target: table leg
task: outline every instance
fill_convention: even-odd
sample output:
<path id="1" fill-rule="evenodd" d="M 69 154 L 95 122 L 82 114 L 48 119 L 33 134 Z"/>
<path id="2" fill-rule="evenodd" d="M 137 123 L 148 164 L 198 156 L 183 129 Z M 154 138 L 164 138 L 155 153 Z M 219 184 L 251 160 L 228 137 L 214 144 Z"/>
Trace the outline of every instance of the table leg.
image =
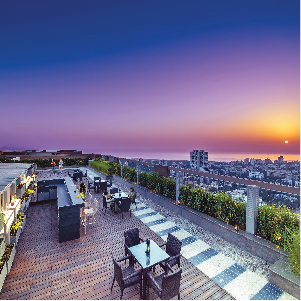
<path id="1" fill-rule="evenodd" d="M 143 295 L 142 297 L 145 301 L 146 299 L 146 276 L 148 269 L 149 268 L 145 268 L 144 270 L 143 268 L 143 288 L 142 295 Z"/>

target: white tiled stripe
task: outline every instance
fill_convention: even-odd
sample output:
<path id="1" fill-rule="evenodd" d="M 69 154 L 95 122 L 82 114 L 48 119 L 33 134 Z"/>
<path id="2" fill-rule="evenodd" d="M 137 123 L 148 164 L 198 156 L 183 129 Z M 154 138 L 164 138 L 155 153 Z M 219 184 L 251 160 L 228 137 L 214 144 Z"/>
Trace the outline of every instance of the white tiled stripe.
<path id="1" fill-rule="evenodd" d="M 191 236 L 191 234 L 184 230 L 181 229 L 179 230 L 171 233 L 175 236 L 181 240 L 187 237 Z M 168 233 L 167 235 L 161 236 L 161 238 L 165 241 L 167 241 Z"/>
<path id="2" fill-rule="evenodd" d="M 137 202 L 135 206 L 135 204 L 131 204 L 134 206 L 135 209 L 137 205 L 137 209 L 142 208 L 140 207 L 145 207 L 145 204 L 140 202 L 138 204 Z"/>
<path id="3" fill-rule="evenodd" d="M 187 237 L 191 236 L 191 234 L 185 230 L 181 229 L 181 230 L 176 231 L 172 233 L 175 236 L 180 240 L 182 240 Z"/>
<path id="4" fill-rule="evenodd" d="M 209 245 L 204 242 L 200 240 L 198 240 L 196 241 L 183 247 L 182 246 L 181 252 L 182 256 L 183 256 L 189 260 L 189 258 L 194 256 L 204 251 L 210 247 Z"/>
<path id="5" fill-rule="evenodd" d="M 151 226 L 150 225 L 150 229 L 154 231 L 155 232 L 161 231 L 166 229 L 171 228 L 175 226 L 176 226 L 176 224 L 172 222 L 168 221 L 157 225 Z"/>
<path id="6" fill-rule="evenodd" d="M 142 222 L 145 223 L 149 223 L 149 222 L 161 219 L 163 219 L 165 218 L 161 215 L 157 213 L 156 215 L 148 216 L 141 219 Z"/>
<path id="7" fill-rule="evenodd" d="M 235 261 L 219 252 L 218 254 L 199 264 L 197 267 L 199 269 L 209 277 L 212 278 L 219 274 L 223 271 L 228 268 L 235 263 Z"/>
<path id="8" fill-rule="evenodd" d="M 154 212 L 156 212 L 154 210 L 150 208 L 145 208 L 147 209 L 140 210 L 136 212 L 136 211 L 132 213 L 135 215 L 135 216 L 149 213 Z"/>
<path id="9" fill-rule="evenodd" d="M 234 298 L 239 299 L 247 299 L 249 300 L 261 290 L 268 282 L 266 279 L 253 272 L 249 271 L 251 270 L 246 270 L 245 272 L 241 274 L 225 286 L 224 289 L 231 294 Z"/>

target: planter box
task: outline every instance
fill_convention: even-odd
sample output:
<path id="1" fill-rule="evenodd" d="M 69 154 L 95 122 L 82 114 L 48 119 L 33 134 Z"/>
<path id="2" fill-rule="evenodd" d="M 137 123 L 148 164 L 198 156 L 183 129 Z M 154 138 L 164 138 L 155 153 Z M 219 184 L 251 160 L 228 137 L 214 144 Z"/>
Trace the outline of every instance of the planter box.
<path id="1" fill-rule="evenodd" d="M 290 264 L 288 260 L 284 259 L 281 259 L 277 261 L 271 266 L 270 265 L 269 278 L 269 282 L 275 285 L 284 291 L 288 293 L 293 296 L 299 300 L 300 300 L 300 277 L 299 277 L 292 272 L 290 270 Z"/>
<path id="2" fill-rule="evenodd" d="M 17 243 L 19 239 L 22 229 L 22 227 L 19 227 L 18 231 L 17 232 L 16 236 L 10 236 L 10 243 L 13 244 L 17 245 Z"/>
<path id="3" fill-rule="evenodd" d="M 23 233 L 26 222 L 26 215 L 24 215 L 24 219 L 22 224 L 21 233 Z"/>
<path id="4" fill-rule="evenodd" d="M 6 263 L 7 270 L 7 274 L 10 272 L 12 265 L 16 252 L 16 247 L 15 244 L 13 248 L 9 259 Z"/>
<path id="5" fill-rule="evenodd" d="M 25 191 L 26 187 L 25 183 L 22 188 L 18 189 L 16 189 L 16 196 L 17 198 L 21 198 L 23 195 Z"/>
<path id="6" fill-rule="evenodd" d="M 0 258 L 2 258 L 2 256 L 5 250 L 6 244 L 6 242 L 4 238 L 1 238 L 0 245 Z"/>
<path id="7" fill-rule="evenodd" d="M 3 268 L 0 274 L 0 291 L 2 290 L 3 284 L 5 280 L 7 273 L 7 267 L 5 263 L 3 267 Z"/>
<path id="8" fill-rule="evenodd" d="M 26 203 L 24 199 L 23 202 L 21 204 L 21 208 L 20 208 L 22 212 L 25 212 L 26 209 L 25 208 L 26 204 L 24 203 Z"/>

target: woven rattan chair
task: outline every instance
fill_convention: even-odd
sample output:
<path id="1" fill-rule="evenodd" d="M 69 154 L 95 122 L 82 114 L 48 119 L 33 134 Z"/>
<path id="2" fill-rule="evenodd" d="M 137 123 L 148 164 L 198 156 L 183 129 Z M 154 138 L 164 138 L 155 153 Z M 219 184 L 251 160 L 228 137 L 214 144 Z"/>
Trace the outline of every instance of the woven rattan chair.
<path id="1" fill-rule="evenodd" d="M 129 253 L 129 248 L 138 244 L 141 242 L 145 242 L 144 241 L 143 239 L 139 237 L 139 230 L 138 228 L 135 228 L 128 230 L 124 232 L 125 242 L 124 247 L 125 245 L 125 255 L 127 256 Z M 129 261 L 133 264 L 134 262 L 132 256 Z"/>
<path id="2" fill-rule="evenodd" d="M 168 235 L 167 242 L 159 246 L 161 247 L 166 246 L 166 252 L 170 257 L 169 261 L 168 259 L 168 264 L 172 267 L 177 264 L 180 269 L 180 264 L 181 250 L 182 242 L 176 237 L 170 233 L 168 233 Z M 165 268 L 165 263 L 161 264 L 162 267 Z"/>
<path id="3" fill-rule="evenodd" d="M 111 287 L 111 291 L 112 291 L 114 284 L 115 280 L 116 280 L 121 290 L 121 294 L 120 299 L 122 299 L 124 289 L 139 283 L 140 285 L 140 298 L 142 298 L 142 270 L 135 271 L 134 267 L 131 265 L 127 266 L 123 270 L 119 262 L 124 261 L 126 261 L 126 259 L 130 259 L 130 256 L 128 256 L 118 260 L 115 260 L 112 255 L 112 257 L 114 266 L 114 275 L 113 282 Z"/>
<path id="4" fill-rule="evenodd" d="M 159 299 L 167 300 L 172 298 L 177 295 L 178 295 L 178 299 L 180 300 L 180 287 L 181 275 L 182 269 L 178 269 L 175 273 L 167 263 L 166 265 L 168 269 L 169 270 L 173 272 L 170 275 L 165 272 L 155 277 L 153 277 L 149 271 L 146 275 L 147 287 L 146 297 L 149 298 L 149 288 L 152 287 L 157 295 L 161 298 Z"/>
<path id="5" fill-rule="evenodd" d="M 130 218 L 131 216 L 131 208 L 130 210 L 131 203 L 131 199 L 129 198 L 124 198 L 126 199 L 121 199 L 121 201 L 122 202 L 118 203 L 118 207 L 122 214 L 122 220 L 123 218 L 123 212 L 128 212 L 129 210 L 130 214 Z"/>

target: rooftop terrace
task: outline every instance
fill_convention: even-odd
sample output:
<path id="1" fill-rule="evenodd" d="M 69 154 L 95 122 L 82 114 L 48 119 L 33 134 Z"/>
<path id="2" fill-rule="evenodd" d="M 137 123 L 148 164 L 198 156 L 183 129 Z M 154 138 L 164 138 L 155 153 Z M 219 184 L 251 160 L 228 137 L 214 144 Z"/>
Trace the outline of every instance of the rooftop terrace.
<path id="1" fill-rule="evenodd" d="M 125 215 L 122 220 L 121 214 L 113 214 L 109 209 L 105 215 L 102 211 L 102 206 L 99 201 L 99 209 L 97 215 L 97 223 L 88 226 L 86 235 L 81 228 L 81 238 L 63 243 L 58 242 L 57 206 L 54 202 L 50 202 L 31 204 L 26 213 L 27 217 L 26 227 L 18 242 L 16 254 L 11 272 L 7 276 L 0 295 L 0 299 L 119 299 L 120 291 L 116 282 L 111 293 L 110 289 L 113 279 L 113 265 L 111 257 L 111 251 L 116 258 L 124 257 L 124 240 L 123 231 L 135 227 L 139 228 L 142 236 L 150 238 L 159 244 L 164 242 L 161 237 L 135 216 Z M 181 265 L 183 270 L 181 284 L 181 299 L 234 299 L 233 297 L 182 256 Z M 139 299 L 139 286 L 125 289 L 123 299 Z M 39 172 L 39 178 L 48 178 L 51 172 Z M 155 294 L 150 291 L 150 299 L 158 299 Z M 157 268 L 155 273 L 162 273 L 162 268 Z M 99 199 L 99 195 L 92 192 L 95 197 Z M 136 264 L 136 268 L 140 267 Z"/>
<path id="2" fill-rule="evenodd" d="M 240 260 L 240 255 L 245 256 L 245 253 L 230 248 L 237 256 L 227 256 L 219 249 L 200 239 L 201 235 L 190 235 L 187 228 L 195 229 L 194 225 L 185 228 L 183 222 L 176 217 L 168 220 L 164 214 L 164 209 L 152 204 L 150 199 L 144 199 L 138 195 L 137 210 L 134 206 L 131 218 L 127 213 L 122 220 L 121 214 L 115 214 L 109 210 L 104 214 L 102 210 L 102 195 L 91 191 L 93 197 L 99 200 L 98 205 L 97 222 L 92 225 L 88 225 L 86 235 L 82 227 L 80 239 L 58 243 L 58 232 L 57 207 L 55 202 L 32 203 L 26 213 L 27 217 L 26 227 L 18 242 L 16 254 L 11 272 L 7 276 L 0 295 L 0 299 L 120 299 L 120 290 L 116 282 L 111 293 L 110 289 L 113 279 L 113 266 L 111 255 L 118 258 L 124 256 L 124 231 L 135 227 L 139 228 L 142 237 L 153 239 L 157 244 L 163 243 L 169 231 L 182 240 L 182 249 L 181 266 L 183 270 L 180 289 L 181 299 L 293 299 L 289 294 L 270 284 L 264 274 L 256 273 L 245 267 Z M 139 299 L 139 287 L 135 286 L 124 290 L 123 299 Z M 54 177 L 50 171 L 39 171 L 38 179 L 46 179 Z M 159 299 L 151 289 L 149 299 Z M 88 169 L 88 177 L 93 178 L 96 172 Z M 228 245 L 225 241 L 217 239 L 220 244 Z M 156 274 L 162 273 L 162 269 L 157 267 Z M 214 235 L 207 234 L 208 239 L 214 239 Z M 126 192 L 127 188 L 114 183 Z M 68 176 L 67 170 L 63 170 L 63 176 Z M 186 226 L 190 222 L 185 220 Z M 140 268 L 136 263 L 135 268 Z"/>

